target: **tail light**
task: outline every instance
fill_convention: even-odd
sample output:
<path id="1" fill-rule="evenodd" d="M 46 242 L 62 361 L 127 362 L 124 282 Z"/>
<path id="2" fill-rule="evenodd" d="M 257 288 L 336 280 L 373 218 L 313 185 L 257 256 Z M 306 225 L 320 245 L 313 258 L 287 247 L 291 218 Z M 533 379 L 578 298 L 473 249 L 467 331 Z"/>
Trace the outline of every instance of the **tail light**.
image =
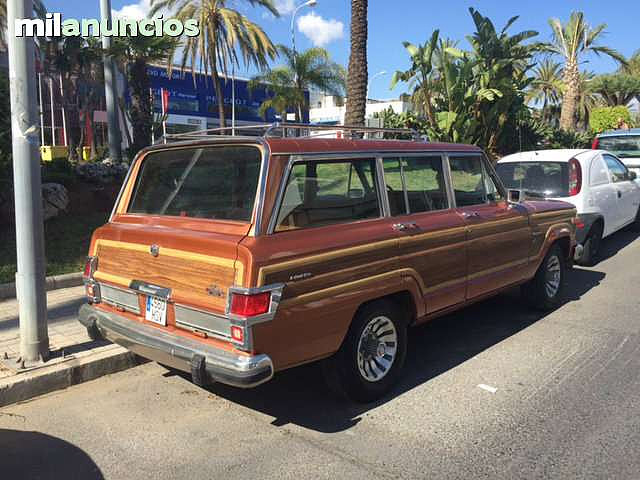
<path id="1" fill-rule="evenodd" d="M 569 196 L 574 196 L 580 193 L 581 189 L 582 177 L 582 173 L 580 163 L 573 157 L 569 162 Z"/>
<path id="2" fill-rule="evenodd" d="M 87 280 L 91 280 L 97 268 L 97 256 L 87 256 L 84 268 L 83 275 L 83 279 Z"/>
<path id="3" fill-rule="evenodd" d="M 269 310 L 271 297 L 271 293 L 270 291 L 253 294 L 249 294 L 231 293 L 230 312 L 231 314 L 243 317 L 251 317 L 267 313 Z"/>
<path id="4" fill-rule="evenodd" d="M 597 137 L 595 138 L 594 139 L 592 145 L 592 149 L 598 149 L 599 143 L 599 138 Z"/>
<path id="5" fill-rule="evenodd" d="M 85 287 L 86 295 L 89 303 L 99 303 L 101 299 L 100 292 L 100 288 L 98 283 L 96 283 L 93 277 L 97 267 L 97 257 L 93 256 L 88 256 L 86 260 L 83 275 L 83 280 Z"/>

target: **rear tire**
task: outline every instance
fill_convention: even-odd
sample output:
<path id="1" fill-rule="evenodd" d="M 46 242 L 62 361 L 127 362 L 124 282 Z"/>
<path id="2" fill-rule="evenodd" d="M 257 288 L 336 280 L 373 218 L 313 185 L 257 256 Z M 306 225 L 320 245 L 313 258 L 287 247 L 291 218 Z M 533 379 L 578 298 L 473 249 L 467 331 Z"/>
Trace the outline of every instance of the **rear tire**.
<path id="1" fill-rule="evenodd" d="M 396 383 L 401 375 L 407 352 L 407 319 L 405 314 L 391 302 L 382 300 L 368 304 L 357 313 L 341 346 L 336 354 L 324 361 L 323 371 L 329 387 L 341 396 L 360 403 L 372 402 L 385 395 Z"/>
<path id="2" fill-rule="evenodd" d="M 554 244 L 547 253 L 533 279 L 522 286 L 521 292 L 526 301 L 532 308 L 545 311 L 556 308 L 560 305 L 563 295 L 566 272 L 566 259 L 561 248 L 558 244 Z"/>
<path id="3" fill-rule="evenodd" d="M 587 237 L 583 246 L 583 253 L 577 264 L 584 266 L 593 266 L 597 261 L 599 251 L 602 240 L 603 228 L 601 223 L 596 223 L 591 229 L 587 236 Z"/>

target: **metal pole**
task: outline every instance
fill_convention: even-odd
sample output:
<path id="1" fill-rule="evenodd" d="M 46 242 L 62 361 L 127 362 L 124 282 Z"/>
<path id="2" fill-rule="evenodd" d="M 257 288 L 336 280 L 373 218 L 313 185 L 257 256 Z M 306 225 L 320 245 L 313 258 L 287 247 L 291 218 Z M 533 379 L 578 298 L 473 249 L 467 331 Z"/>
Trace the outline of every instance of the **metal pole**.
<path id="1" fill-rule="evenodd" d="M 45 145 L 44 119 L 44 109 L 43 105 L 42 86 L 41 73 L 38 73 L 38 81 L 39 103 L 40 123 L 41 145 Z"/>
<path id="2" fill-rule="evenodd" d="M 112 58 L 105 53 L 111 46 L 111 37 L 103 34 L 102 37 L 103 57 L 105 88 L 105 94 L 108 123 L 108 138 L 110 157 L 113 163 L 121 163 L 121 139 L 117 111 L 118 107 L 116 101 L 117 95 L 115 65 Z M 105 20 L 111 31 L 112 25 L 111 4 L 110 0 L 100 0 L 101 20 Z"/>
<path id="3" fill-rule="evenodd" d="M 33 13 L 32 0 L 8 0 L 8 48 L 11 109 L 13 166 L 16 226 L 17 266 L 16 280 L 20 327 L 20 355 L 19 364 L 47 359 L 49 355 L 49 342 L 47 328 L 47 319 L 41 183 L 40 164 L 38 148 L 38 114 L 36 108 L 36 85 L 34 43 L 32 38 L 15 36 L 15 19 L 31 18 Z"/>
<path id="4" fill-rule="evenodd" d="M 64 103 L 65 97 L 64 99 L 63 81 L 62 76 L 63 75 L 59 74 L 60 86 L 61 109 L 62 118 L 63 138 L 63 143 L 65 147 L 68 146 L 67 139 L 66 118 Z"/>
<path id="5" fill-rule="evenodd" d="M 52 77 L 49 77 L 49 93 L 50 97 L 51 117 L 51 122 L 52 142 L 52 146 L 56 146 L 55 127 L 55 117 L 54 102 L 54 98 L 53 81 Z"/>
<path id="6" fill-rule="evenodd" d="M 235 136 L 235 68 L 236 67 L 232 66 L 232 136 Z"/>

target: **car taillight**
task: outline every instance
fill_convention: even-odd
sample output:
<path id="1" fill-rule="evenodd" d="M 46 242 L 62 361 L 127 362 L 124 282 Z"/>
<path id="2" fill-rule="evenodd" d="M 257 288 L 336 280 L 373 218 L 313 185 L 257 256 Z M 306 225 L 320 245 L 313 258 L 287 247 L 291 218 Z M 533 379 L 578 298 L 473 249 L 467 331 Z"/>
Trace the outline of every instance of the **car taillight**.
<path id="1" fill-rule="evenodd" d="M 231 337 L 233 341 L 238 342 L 236 343 L 244 344 L 245 338 L 244 331 L 244 327 L 235 325 L 231 325 Z"/>
<path id="2" fill-rule="evenodd" d="M 568 166 L 569 168 L 569 196 L 574 196 L 580 193 L 582 180 L 582 176 L 581 167 L 578 161 L 573 157 L 569 162 Z"/>
<path id="3" fill-rule="evenodd" d="M 271 299 L 271 292 L 263 292 L 255 294 L 241 294 L 233 292 L 232 294 L 229 310 L 231 314 L 246 317 L 250 317 L 268 313 Z"/>
<path id="4" fill-rule="evenodd" d="M 593 139 L 592 145 L 592 149 L 598 149 L 599 143 L 599 138 L 597 137 Z"/>

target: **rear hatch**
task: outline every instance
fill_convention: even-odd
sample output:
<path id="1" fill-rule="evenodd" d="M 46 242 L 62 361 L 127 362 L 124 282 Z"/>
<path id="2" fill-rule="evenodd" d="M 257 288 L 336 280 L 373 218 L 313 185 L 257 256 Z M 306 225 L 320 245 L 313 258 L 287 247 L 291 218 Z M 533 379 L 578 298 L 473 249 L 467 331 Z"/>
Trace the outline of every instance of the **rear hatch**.
<path id="1" fill-rule="evenodd" d="M 243 284 L 245 267 L 237 258 L 238 245 L 251 229 L 262 155 L 257 146 L 217 145 L 209 147 L 178 147 L 149 153 L 133 166 L 132 173 L 110 223 L 95 232 L 91 254 L 98 258 L 94 278 L 99 283 L 103 301 L 161 324 L 222 333 L 212 326 L 216 320 L 202 314 L 221 314 L 225 311 L 228 287 Z M 149 318 L 149 303 L 164 301 L 164 318 Z"/>

